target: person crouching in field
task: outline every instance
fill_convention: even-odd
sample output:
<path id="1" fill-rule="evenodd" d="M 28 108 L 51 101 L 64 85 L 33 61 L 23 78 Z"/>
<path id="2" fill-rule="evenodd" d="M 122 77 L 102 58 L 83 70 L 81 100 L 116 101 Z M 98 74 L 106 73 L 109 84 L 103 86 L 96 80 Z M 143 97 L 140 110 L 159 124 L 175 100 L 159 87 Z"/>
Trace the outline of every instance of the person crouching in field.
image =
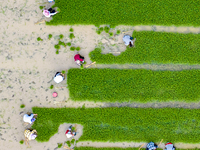
<path id="1" fill-rule="evenodd" d="M 134 45 L 134 41 L 135 43 L 136 37 L 133 41 L 133 37 L 129 36 L 130 35 L 125 35 L 123 38 L 123 40 L 126 46 L 130 45 L 128 46 L 133 47 Z"/>
<path id="2" fill-rule="evenodd" d="M 83 58 L 80 54 L 76 54 L 74 57 L 74 59 L 78 66 L 79 64 L 79 66 L 84 63 L 84 56 Z"/>
<path id="3" fill-rule="evenodd" d="M 48 18 L 56 14 L 58 12 L 56 11 L 51 8 L 47 9 L 49 10 L 44 9 L 46 10 L 43 10 L 43 15 Z"/>
<path id="4" fill-rule="evenodd" d="M 65 134 L 67 137 L 68 138 L 70 138 L 76 135 L 76 132 L 72 130 L 72 124 L 68 129 Z"/>
<path id="5" fill-rule="evenodd" d="M 24 143 L 29 145 L 29 141 L 32 140 L 34 140 L 37 136 L 37 131 L 35 130 L 26 129 L 24 132 L 25 140 L 26 143 Z"/>
<path id="6" fill-rule="evenodd" d="M 151 142 L 147 144 L 147 146 L 146 150 L 155 150 L 159 147 L 153 142 Z"/>
<path id="7" fill-rule="evenodd" d="M 54 77 L 54 81 L 57 83 L 59 83 L 63 81 L 65 79 L 64 74 L 60 73 L 62 72 L 57 72 Z"/>
<path id="8" fill-rule="evenodd" d="M 36 114 L 30 113 L 32 114 L 25 114 L 23 117 L 23 121 L 26 123 L 32 124 L 36 119 L 34 117 L 38 115 Z"/>
<path id="9" fill-rule="evenodd" d="M 164 150 L 175 150 L 175 148 L 172 143 L 168 142 L 169 143 L 165 144 L 166 149 Z"/>

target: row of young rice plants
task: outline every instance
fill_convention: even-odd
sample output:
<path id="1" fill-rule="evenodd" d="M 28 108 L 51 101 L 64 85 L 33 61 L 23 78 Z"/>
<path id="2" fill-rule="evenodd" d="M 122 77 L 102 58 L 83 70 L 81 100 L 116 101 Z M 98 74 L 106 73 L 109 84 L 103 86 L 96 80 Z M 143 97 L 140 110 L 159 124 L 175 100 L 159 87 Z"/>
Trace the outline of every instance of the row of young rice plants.
<path id="1" fill-rule="evenodd" d="M 118 56 L 114 56 L 113 54 L 101 54 L 101 49 L 97 48 L 89 54 L 91 60 L 94 61 L 99 64 L 121 64 L 134 63 L 138 64 L 147 63 L 153 64 L 151 63 L 166 64 L 174 63 L 177 64 L 200 64 L 200 58 L 199 60 L 200 52 L 200 35 L 198 34 L 182 34 L 162 32 L 146 31 L 134 31 L 132 36 L 136 39 L 134 48 L 128 48 Z"/>
<path id="2" fill-rule="evenodd" d="M 53 135 L 57 133 L 59 128 L 60 124 L 67 123 L 79 124 L 83 125 L 83 134 L 78 141 L 89 141 L 108 142 L 106 141 L 115 142 L 129 142 L 133 141 L 138 142 L 151 142 L 149 141 L 159 142 L 162 138 L 164 143 L 169 141 L 173 143 L 179 142 L 188 143 L 198 143 L 200 140 L 200 110 L 198 109 L 167 108 L 154 109 L 152 108 L 135 108 L 123 107 L 119 108 L 115 107 L 103 108 L 46 108 L 32 107 L 33 113 L 38 114 L 38 118 L 34 123 L 32 127 L 37 130 L 38 134 L 37 141 L 44 142 L 49 140 Z"/>
<path id="3" fill-rule="evenodd" d="M 143 102 L 143 103 L 156 101 L 158 102 L 175 101 L 179 101 L 192 102 L 200 100 L 200 77 L 199 79 L 200 70 L 194 70 L 172 71 L 156 71 L 141 69 L 134 70 L 130 69 L 69 69 L 67 76 L 67 81 L 69 92 L 70 98 L 73 100 L 83 101 L 87 100 L 90 101 L 113 102 Z"/>
<path id="4" fill-rule="evenodd" d="M 74 0 L 57 0 L 53 7 L 57 7 L 61 10 L 57 15 L 53 16 L 53 20 L 46 24 L 51 25 L 58 25 L 63 24 L 61 25 L 72 24 L 92 24 L 96 25 L 109 24 L 114 26 L 123 24 L 124 25 L 141 25 L 139 24 L 146 25 L 174 25 L 178 26 L 182 25 L 187 26 L 199 26 L 200 22 L 199 17 L 199 7 L 198 9 L 199 1 L 197 0 L 188 1 L 176 0 L 164 0 L 166 1 L 156 0 L 152 1 L 146 0 L 117 0 L 119 1 L 113 0 Z"/>
<path id="5" fill-rule="evenodd" d="M 137 150 L 140 148 L 134 148 L 136 147 L 130 148 L 125 148 L 111 147 L 103 147 L 99 148 L 95 147 L 75 147 L 74 150 Z M 176 147 L 176 150 L 200 150 L 196 148 L 194 149 L 177 149 Z M 145 148 L 141 148 L 141 150 L 147 150 Z M 158 148 L 156 149 L 158 150 L 162 150 L 164 149 Z"/>

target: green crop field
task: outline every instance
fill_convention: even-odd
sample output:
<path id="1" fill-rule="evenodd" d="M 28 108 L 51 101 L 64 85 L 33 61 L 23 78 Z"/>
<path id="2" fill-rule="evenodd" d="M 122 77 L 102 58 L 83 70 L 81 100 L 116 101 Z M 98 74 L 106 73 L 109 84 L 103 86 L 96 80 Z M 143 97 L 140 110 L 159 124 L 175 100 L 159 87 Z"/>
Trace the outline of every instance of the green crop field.
<path id="1" fill-rule="evenodd" d="M 150 102 L 155 101 L 159 102 L 174 101 L 183 101 L 187 102 L 198 101 L 200 100 L 200 70 L 169 71 L 157 71 L 138 69 L 137 70 L 127 69 L 119 70 L 121 69 L 69 69 L 67 76 L 67 81 L 69 92 L 70 98 L 73 100 L 85 101 L 86 100 L 90 101 L 113 102 Z"/>
<path id="2" fill-rule="evenodd" d="M 54 25 L 79 24 L 95 24 L 93 25 L 109 24 L 114 26 L 123 24 L 124 25 L 142 25 L 140 24 L 147 25 L 171 25 L 182 26 L 180 25 L 189 26 L 200 26 L 199 13 L 199 0 L 182 1 L 184 0 L 164 0 L 166 1 L 156 0 L 152 1 L 148 0 L 117 0 L 119 1 L 113 0 L 81 0 L 57 0 L 53 7 L 57 7 L 62 11 L 54 16 L 53 15 L 53 20 L 46 24 L 50 25 Z"/>
<path id="3" fill-rule="evenodd" d="M 37 130 L 38 134 L 37 141 L 44 142 L 49 140 L 53 135 L 57 133 L 60 125 L 64 123 L 75 123 L 83 125 L 83 134 L 78 141 L 95 141 L 104 142 L 108 141 L 113 142 L 123 142 L 125 141 L 130 142 L 132 141 L 137 142 L 148 142 L 152 141 L 156 142 L 160 142 L 161 139 L 164 139 L 163 142 L 170 142 L 174 143 L 178 142 L 189 143 L 199 143 L 200 139 L 200 109 L 164 108 L 160 109 L 146 108 L 134 108 L 124 107 L 118 108 L 116 107 L 104 108 L 46 108 L 33 107 L 33 113 L 38 114 L 38 117 L 34 123 L 32 128 Z"/>
<path id="4" fill-rule="evenodd" d="M 168 33 L 164 32 L 144 31 L 139 31 L 141 32 L 134 31 L 133 33 L 133 37 L 136 38 L 135 44 L 136 48 L 128 48 L 118 56 L 115 56 L 111 54 L 101 54 L 101 49 L 97 48 L 94 51 L 90 52 L 90 57 L 92 61 L 96 61 L 96 63 L 101 64 L 121 64 L 134 63 L 138 64 L 147 63 L 151 63 L 149 64 L 155 63 L 162 64 L 160 63 L 167 64 L 173 63 L 178 64 L 200 64 L 200 58 L 199 60 L 200 52 L 200 35 L 198 34 L 186 34 Z"/>

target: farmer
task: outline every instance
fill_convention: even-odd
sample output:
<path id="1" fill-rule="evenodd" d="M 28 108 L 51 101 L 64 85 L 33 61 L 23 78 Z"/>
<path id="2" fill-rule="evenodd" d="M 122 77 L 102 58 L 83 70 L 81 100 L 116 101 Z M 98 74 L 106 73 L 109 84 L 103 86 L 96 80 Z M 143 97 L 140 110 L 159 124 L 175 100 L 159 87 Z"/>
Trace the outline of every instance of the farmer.
<path id="1" fill-rule="evenodd" d="M 34 140 L 37 136 L 37 131 L 35 130 L 26 129 L 24 132 L 25 139 L 29 140 L 27 141 Z"/>
<path id="2" fill-rule="evenodd" d="M 155 143 L 151 142 L 147 144 L 147 146 L 146 150 L 154 150 L 158 148 L 156 147 L 158 147 Z"/>
<path id="3" fill-rule="evenodd" d="M 165 144 L 166 149 L 164 150 L 175 150 L 175 148 L 172 143 L 168 142 L 169 143 Z"/>
<path id="4" fill-rule="evenodd" d="M 37 116 L 37 114 L 36 114 L 30 113 L 32 114 L 27 115 L 29 114 L 25 114 L 23 117 L 23 121 L 28 123 L 31 124 L 36 120 L 34 117 L 35 116 Z"/>
<path id="5" fill-rule="evenodd" d="M 68 129 L 65 134 L 67 137 L 67 138 L 71 138 L 71 137 L 76 135 L 76 132 L 72 130 L 72 124 Z"/>
<path id="6" fill-rule="evenodd" d="M 56 14 L 57 12 L 51 8 L 50 7 L 47 11 L 46 8 L 43 12 L 44 16 L 48 18 Z"/>
<path id="7" fill-rule="evenodd" d="M 48 2 L 53 3 L 51 2 L 55 2 L 55 0 L 48 0 Z"/>
<path id="8" fill-rule="evenodd" d="M 80 54 L 76 54 L 74 57 L 74 59 L 78 66 L 79 65 L 80 65 L 84 63 L 84 56 L 83 58 Z"/>
<path id="9" fill-rule="evenodd" d="M 130 35 L 125 35 L 123 38 L 123 40 L 126 46 L 130 45 L 128 46 L 133 47 L 134 41 L 135 43 L 136 37 L 133 41 L 133 37 L 129 36 Z"/>
<path id="10" fill-rule="evenodd" d="M 63 81 L 65 79 L 64 74 L 60 73 L 62 72 L 57 72 L 54 77 L 54 81 L 57 83 L 59 83 Z"/>

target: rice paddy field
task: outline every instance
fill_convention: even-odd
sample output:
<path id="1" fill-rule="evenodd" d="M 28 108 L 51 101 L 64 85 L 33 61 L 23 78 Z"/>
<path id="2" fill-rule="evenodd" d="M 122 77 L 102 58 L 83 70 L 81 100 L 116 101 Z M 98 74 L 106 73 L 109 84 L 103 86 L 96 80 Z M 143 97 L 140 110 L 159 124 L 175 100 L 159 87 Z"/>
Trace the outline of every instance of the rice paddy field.
<path id="1" fill-rule="evenodd" d="M 89 101 L 114 102 L 150 102 L 155 101 L 159 102 L 174 101 L 181 101 L 192 102 L 200 100 L 200 80 L 199 75 L 200 71 L 198 70 L 169 71 L 157 71 L 138 69 L 139 70 L 125 69 L 70 69 L 67 75 L 67 83 L 70 94 L 70 98 L 73 100 L 84 101 L 88 100 Z"/>
<path id="2" fill-rule="evenodd" d="M 164 32 L 144 31 L 134 31 L 132 35 L 136 39 L 135 46 L 134 48 L 128 48 L 118 56 L 114 56 L 113 54 L 101 54 L 101 49 L 97 47 L 94 51 L 90 52 L 90 59 L 95 62 L 99 64 L 141 64 L 145 63 L 152 64 L 200 64 L 200 58 L 199 60 L 200 52 L 200 35 L 198 34 L 186 34 L 170 33 Z"/>
<path id="3" fill-rule="evenodd" d="M 120 25 L 161 25 L 165 25 L 172 26 L 170 25 L 183 26 L 197 26 L 200 24 L 199 15 L 199 1 L 191 0 L 192 1 L 172 0 L 167 0 L 163 1 L 157 0 L 152 1 L 146 0 L 108 0 L 110 1 L 104 0 L 83 0 L 85 1 L 79 0 L 57 0 L 53 7 L 57 7 L 62 11 L 57 15 L 53 16 L 53 20 L 46 24 L 49 25 L 65 25 L 80 24 L 89 25 L 87 24 L 99 25 L 108 24 L 113 26 Z"/>
<path id="4" fill-rule="evenodd" d="M 160 141 L 160 139 L 164 139 L 163 143 L 170 141 L 173 143 L 177 142 L 190 143 L 198 143 L 200 139 L 199 135 L 200 133 L 200 112 L 198 109 L 194 109 L 162 108 L 158 109 L 148 108 L 132 108 L 124 107 L 118 108 L 116 107 L 104 108 L 46 108 L 33 107 L 33 112 L 39 115 L 38 119 L 34 122 L 33 128 L 37 130 L 38 134 L 37 141 L 44 142 L 49 140 L 51 136 L 58 132 L 58 128 L 60 124 L 67 123 L 77 123 L 83 125 L 83 134 L 80 138 L 79 141 L 117 142 L 125 142 L 123 141 L 132 142 L 130 141 L 139 142 Z"/>

